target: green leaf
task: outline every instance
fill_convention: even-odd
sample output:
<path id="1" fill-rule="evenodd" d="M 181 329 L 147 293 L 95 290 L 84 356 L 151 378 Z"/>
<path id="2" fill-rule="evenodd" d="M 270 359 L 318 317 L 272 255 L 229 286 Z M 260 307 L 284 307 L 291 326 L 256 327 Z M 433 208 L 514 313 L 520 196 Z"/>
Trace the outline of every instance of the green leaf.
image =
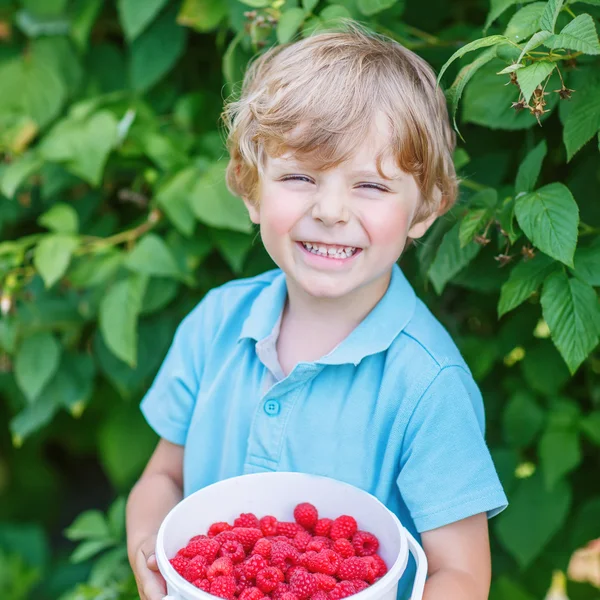
<path id="1" fill-rule="evenodd" d="M 103 0 L 75 0 L 73 11 L 70 34 L 75 43 L 81 51 L 87 49 L 89 37 L 91 31 L 103 4 Z"/>
<path id="2" fill-rule="evenodd" d="M 469 52 L 482 48 L 496 45 L 501 42 L 505 42 L 506 40 L 505 36 L 501 35 L 494 35 L 476 40 L 465 45 L 455 52 L 442 67 L 438 75 L 438 83 L 440 82 L 445 72 L 452 62 Z"/>
<path id="3" fill-rule="evenodd" d="M 99 553 L 103 550 L 114 545 L 114 541 L 109 539 L 103 540 L 95 540 L 87 541 L 79 545 L 70 557 L 70 561 L 75 564 L 83 562 L 91 558 Z"/>
<path id="4" fill-rule="evenodd" d="M 348 7 L 340 4 L 332 4 L 327 6 L 319 13 L 319 17 L 326 26 L 328 26 L 333 23 L 341 19 L 349 19 L 354 18 Z"/>
<path id="5" fill-rule="evenodd" d="M 557 34 L 548 39 L 544 44 L 551 49 L 563 48 L 572 50 L 590 55 L 596 55 L 600 54 L 600 45 L 595 25 L 591 16 L 587 14 L 580 14 L 569 23 Z"/>
<path id="6" fill-rule="evenodd" d="M 530 388 L 546 397 L 556 395 L 567 383 L 570 379 L 570 373 L 563 360 L 553 344 L 548 340 L 540 340 L 540 342 L 527 349 L 525 357 L 520 363 L 521 369 L 524 377 L 527 383 Z"/>
<path id="7" fill-rule="evenodd" d="M 432 281 L 435 291 L 439 294 L 441 294 L 446 284 L 475 258 L 481 247 L 477 244 L 473 242 L 461 249 L 459 237 L 460 224 L 457 223 L 446 233 L 438 250 L 434 260 L 428 272 L 429 279 Z"/>
<path id="8" fill-rule="evenodd" d="M 38 224 L 56 233 L 73 234 L 78 233 L 79 223 L 78 214 L 72 206 L 65 203 L 57 203 L 44 213 L 38 219 Z"/>
<path id="9" fill-rule="evenodd" d="M 161 15 L 146 31 L 133 41 L 130 47 L 131 53 L 130 73 L 131 83 L 134 90 L 141 92 L 148 90 L 173 68 L 179 58 L 183 53 L 186 45 L 187 35 L 187 29 L 179 25 L 175 19 L 176 6 Z"/>
<path id="10" fill-rule="evenodd" d="M 181 276 L 178 266 L 173 256 L 165 242 L 160 237 L 153 233 L 149 233 L 142 237 L 130 253 L 125 260 L 124 265 L 131 270 L 138 273 L 147 275 L 156 276 L 173 277 L 177 278 Z"/>
<path id="11" fill-rule="evenodd" d="M 457 131 L 456 116 L 459 102 L 461 98 L 464 89 L 467 84 L 479 69 L 492 60 L 496 54 L 496 47 L 486 49 L 473 61 L 461 69 L 451 87 L 447 90 L 446 94 L 448 101 L 452 107 L 453 126 Z"/>
<path id="12" fill-rule="evenodd" d="M 362 14 L 367 16 L 371 16 L 389 8 L 393 6 L 396 2 L 396 0 L 357 0 L 356 4 L 358 9 Z"/>
<path id="13" fill-rule="evenodd" d="M 26 438 L 50 423 L 60 407 L 55 401 L 54 397 L 43 394 L 40 398 L 19 412 L 10 422 L 10 429 L 14 445 L 20 447 Z"/>
<path id="14" fill-rule="evenodd" d="M 59 368 L 53 378 L 44 390 L 44 394 L 53 397 L 56 405 L 65 407 L 76 419 L 81 415 L 93 392 L 95 367 L 92 357 L 86 354 L 64 353 Z"/>
<path id="15" fill-rule="evenodd" d="M 503 435 L 508 445 L 514 448 L 524 448 L 530 445 L 541 430 L 543 426 L 545 416 L 544 412 L 539 406 L 535 399 L 535 396 L 524 390 L 514 393 L 505 409 L 503 415 Z"/>
<path id="16" fill-rule="evenodd" d="M 159 277 L 151 277 L 148 283 L 143 300 L 142 309 L 140 315 L 144 316 L 161 310 L 171 302 L 176 297 L 179 290 L 179 284 L 172 279 Z"/>
<path id="17" fill-rule="evenodd" d="M 98 510 L 88 510 L 78 516 L 72 524 L 64 531 L 64 535 L 71 541 L 111 539 L 111 534 L 108 525 L 103 514 Z"/>
<path id="18" fill-rule="evenodd" d="M 471 210 L 464 216 L 460 223 L 459 235 L 460 247 L 463 248 L 472 241 L 476 235 L 484 226 L 491 216 L 491 210 L 484 208 L 478 208 L 480 209 Z"/>
<path id="19" fill-rule="evenodd" d="M 536 247 L 546 254 L 560 261 L 569 266 L 573 266 L 573 257 L 577 241 L 579 218 L 579 209 L 569 189 L 563 183 L 551 183 L 535 191 L 523 195 L 516 199 L 515 212 L 519 226 Z"/>
<path id="20" fill-rule="evenodd" d="M 201 222 L 213 227 L 245 232 L 251 232 L 252 228 L 247 211 L 241 199 L 234 196 L 228 191 L 225 182 L 225 162 L 217 162 L 210 166 L 204 174 L 200 177 L 189 195 L 189 202 L 194 213 Z"/>
<path id="21" fill-rule="evenodd" d="M 516 62 L 521 62 L 523 58 L 527 53 L 543 44 L 543 43 L 553 35 L 550 31 L 539 31 L 533 35 L 529 41 L 525 44 L 517 61 Z"/>
<path id="22" fill-rule="evenodd" d="M 546 7 L 540 19 L 540 27 L 544 30 L 551 32 L 553 32 L 555 27 L 556 21 L 564 3 L 564 0 L 548 0 Z"/>
<path id="23" fill-rule="evenodd" d="M 119 496 L 110 507 L 107 516 L 108 524 L 111 536 L 116 540 L 122 540 L 125 535 L 126 503 L 126 500 L 123 496 Z"/>
<path id="24" fill-rule="evenodd" d="M 578 511 L 576 515 L 572 515 L 569 528 L 570 532 L 570 548 L 582 548 L 591 540 L 600 538 L 600 496 L 595 495 L 588 499 L 584 503 Z"/>
<path id="25" fill-rule="evenodd" d="M 546 487 L 549 490 L 553 489 L 562 478 L 576 468 L 580 463 L 582 459 L 581 451 L 578 432 L 575 430 L 558 430 L 550 429 L 545 432 L 540 441 L 539 446 L 539 454 Z"/>
<path id="26" fill-rule="evenodd" d="M 589 247 L 581 247 L 576 249 L 574 260 L 574 272 L 576 276 L 592 286 L 600 286 L 600 243 Z"/>
<path id="27" fill-rule="evenodd" d="M 546 6 L 546 2 L 535 2 L 522 8 L 515 13 L 509 22 L 504 34 L 508 40 L 519 43 L 528 38 L 540 29 L 539 22 Z"/>
<path id="28" fill-rule="evenodd" d="M 118 122 L 114 115 L 107 111 L 100 111 L 85 119 L 79 119 L 70 117 L 59 122 L 48 134 L 41 143 L 40 154 L 48 161 L 63 163 L 69 171 L 95 186 L 99 186 L 102 179 L 105 164 L 111 151 L 115 147 L 118 137 Z"/>
<path id="29" fill-rule="evenodd" d="M 582 419 L 580 425 L 582 430 L 589 438 L 593 442 L 597 445 L 600 445 L 600 409 L 591 413 Z"/>
<path id="30" fill-rule="evenodd" d="M 535 257 L 528 261 L 522 261 L 511 270 L 508 280 L 502 285 L 498 308 L 498 316 L 501 317 L 518 306 L 532 295 L 539 287 L 548 275 L 557 267 L 557 263 L 549 257 L 538 252 Z"/>
<path id="31" fill-rule="evenodd" d="M 555 534 L 563 525 L 569 513 L 569 508 L 571 504 L 571 491 L 568 485 L 563 481 L 559 482 L 550 492 L 546 489 L 541 474 L 536 473 L 532 478 L 520 480 L 517 489 L 512 493 L 510 510 L 506 510 L 497 517 L 496 529 L 497 535 L 501 543 L 516 560 L 522 569 L 526 568 L 539 556 Z"/>
<path id="32" fill-rule="evenodd" d="M 305 18 L 305 13 L 303 9 L 299 8 L 289 8 L 281 16 L 277 25 L 276 34 L 277 32 L 277 39 L 280 44 L 285 44 L 292 40 L 298 31 Z"/>
<path id="33" fill-rule="evenodd" d="M 34 402 L 40 395 L 44 388 L 52 378 L 58 369 L 62 349 L 52 334 L 47 332 L 40 332 L 25 338 L 18 349 L 15 359 L 14 372 L 16 381 L 19 387 L 23 392 L 29 402 Z"/>
<path id="34" fill-rule="evenodd" d="M 597 101 L 600 96 L 600 80 L 596 78 L 591 80 L 588 84 L 578 89 L 571 100 L 572 106 L 564 122 L 563 135 L 563 139 L 567 152 L 567 161 L 570 161 L 573 157 L 600 129 L 600 102 Z"/>
<path id="35" fill-rule="evenodd" d="M 177 18 L 177 22 L 182 25 L 193 28 L 194 30 L 205 33 L 214 29 L 228 16 L 228 7 L 227 3 L 220 0 L 184 0 Z"/>
<path id="36" fill-rule="evenodd" d="M 549 76 L 556 67 L 556 63 L 548 61 L 538 61 L 517 71 L 517 79 L 523 95 L 528 104 L 533 93 L 537 86 Z"/>
<path id="37" fill-rule="evenodd" d="M 242 3 L 246 5 L 250 6 L 254 8 L 263 8 L 269 6 L 271 2 L 271 0 L 238 0 Z"/>
<path id="38" fill-rule="evenodd" d="M 168 2 L 168 0 L 145 0 L 141 3 L 137 0 L 117 0 L 117 7 L 119 15 L 119 19 L 126 36 L 130 41 L 134 39 L 151 23 L 161 10 Z"/>
<path id="39" fill-rule="evenodd" d="M 519 167 L 515 183 L 515 192 L 529 192 L 534 189 L 541 170 L 542 164 L 547 152 L 547 145 L 545 140 L 542 140 L 534 149 L 529 152 Z"/>
<path id="40" fill-rule="evenodd" d="M 318 4 L 320 0 L 302 0 L 302 7 L 306 13 L 312 13 L 314 9 Z"/>
<path id="41" fill-rule="evenodd" d="M 70 263 L 73 252 L 78 247 L 79 243 L 78 239 L 74 236 L 63 234 L 49 234 L 44 236 L 35 249 L 34 254 L 34 264 L 44 281 L 48 289 L 63 277 Z"/>
<path id="42" fill-rule="evenodd" d="M 506 575 L 502 575 L 494 580 L 491 587 L 489 600 L 536 600 L 535 596 L 534 596 L 529 593 L 520 585 L 516 582 L 510 579 Z"/>
<path id="43" fill-rule="evenodd" d="M 15 193 L 22 183 L 31 175 L 37 171 L 42 167 L 43 163 L 39 156 L 33 153 L 27 153 L 24 156 L 8 165 L 8 167 L 1 173 L 0 180 L 0 192 L 10 199 L 14 197 Z"/>
<path id="44" fill-rule="evenodd" d="M 195 223 L 194 214 L 188 201 L 189 194 L 199 176 L 198 171 L 195 167 L 188 167 L 178 173 L 164 185 L 160 187 L 156 193 L 156 200 L 158 205 L 162 208 L 169 219 L 182 234 L 189 237 L 193 234 L 195 227 Z"/>
<path id="45" fill-rule="evenodd" d="M 501 16 L 507 9 L 516 4 L 521 3 L 519 0 L 491 0 L 490 12 L 488 14 L 483 30 L 485 32 L 493 22 Z M 532 0 L 526 0 L 522 3 L 524 3 Z"/>
<path id="46" fill-rule="evenodd" d="M 575 278 L 568 278 L 565 272 L 560 271 L 550 275 L 544 283 L 541 299 L 543 314 L 552 335 L 552 339 L 570 369 L 571 373 L 575 373 L 579 366 L 598 343 L 599 335 L 600 312 L 597 295 L 591 286 Z"/>
<path id="47" fill-rule="evenodd" d="M 247 234 L 234 231 L 222 230 L 211 230 L 211 238 L 220 253 L 231 268 L 236 274 L 241 273 L 245 259 L 252 245 L 254 237 Z"/>
<path id="48" fill-rule="evenodd" d="M 127 279 L 119 281 L 112 286 L 102 300 L 99 312 L 99 325 L 104 341 L 113 354 L 133 368 L 137 362 L 137 323 L 147 282 L 147 276 L 131 275 Z"/>
<path id="49" fill-rule="evenodd" d="M 103 285 L 111 280 L 121 265 L 123 260 L 123 252 L 112 247 L 94 255 L 85 255 L 75 260 L 71 266 L 68 275 L 68 279 L 73 286 L 82 288 Z"/>

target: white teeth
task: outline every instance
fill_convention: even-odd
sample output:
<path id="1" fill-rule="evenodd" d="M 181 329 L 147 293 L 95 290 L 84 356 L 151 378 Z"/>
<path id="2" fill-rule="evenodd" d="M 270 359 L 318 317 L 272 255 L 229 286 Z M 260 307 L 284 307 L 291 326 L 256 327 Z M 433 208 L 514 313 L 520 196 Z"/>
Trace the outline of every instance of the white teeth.
<path id="1" fill-rule="evenodd" d="M 325 246 L 304 242 L 301 244 L 309 251 L 314 254 L 339 259 L 344 259 L 354 255 L 357 249 L 353 247 L 335 248 L 331 247 L 329 248 Z"/>

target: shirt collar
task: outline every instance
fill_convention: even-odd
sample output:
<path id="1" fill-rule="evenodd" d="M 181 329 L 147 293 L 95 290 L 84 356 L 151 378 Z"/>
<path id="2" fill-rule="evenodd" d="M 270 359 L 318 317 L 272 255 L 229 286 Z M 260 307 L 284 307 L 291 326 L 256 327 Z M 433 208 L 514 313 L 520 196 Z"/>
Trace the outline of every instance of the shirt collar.
<path id="1" fill-rule="evenodd" d="M 335 348 L 329 353 L 315 362 L 319 364 L 358 364 L 365 357 L 388 349 L 393 341 L 407 325 L 414 313 L 416 302 L 416 296 L 412 287 L 396 263 L 393 267 L 389 286 L 381 300 L 354 330 Z M 254 301 L 250 312 L 243 325 L 240 338 L 251 338 L 258 341 L 270 335 L 281 316 L 287 293 L 285 274 L 281 271 L 274 279 L 270 285 L 262 290 Z"/>

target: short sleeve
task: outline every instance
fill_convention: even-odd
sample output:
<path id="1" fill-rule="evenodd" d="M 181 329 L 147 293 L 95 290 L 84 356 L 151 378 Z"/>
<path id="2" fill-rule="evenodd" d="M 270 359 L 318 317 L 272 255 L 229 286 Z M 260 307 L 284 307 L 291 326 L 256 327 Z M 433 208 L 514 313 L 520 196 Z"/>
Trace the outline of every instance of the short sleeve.
<path id="1" fill-rule="evenodd" d="M 204 350 L 209 333 L 207 327 L 208 297 L 205 297 L 183 320 L 178 327 L 166 356 L 150 388 L 142 399 L 140 407 L 143 414 L 149 424 L 159 436 L 175 444 L 184 445 L 199 389 L 204 361 Z"/>
<path id="2" fill-rule="evenodd" d="M 418 531 L 422 532 L 443 526 L 485 511 L 490 518 L 503 510 L 508 504 L 484 438 L 484 414 L 482 398 L 477 385 L 468 371 L 460 366 L 450 366 L 441 369 L 417 403 L 408 424 L 402 449 L 400 471 L 397 481 L 400 492 Z"/>

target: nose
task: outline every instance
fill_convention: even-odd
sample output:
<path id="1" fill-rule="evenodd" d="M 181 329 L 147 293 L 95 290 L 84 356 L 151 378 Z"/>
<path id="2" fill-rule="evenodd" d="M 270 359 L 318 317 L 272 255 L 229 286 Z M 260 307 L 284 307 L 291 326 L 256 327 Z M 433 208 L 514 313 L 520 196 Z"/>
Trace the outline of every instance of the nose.
<path id="1" fill-rule="evenodd" d="M 329 189 L 320 191 L 314 195 L 314 203 L 312 209 L 312 217 L 325 225 L 330 227 L 340 223 L 344 223 L 348 222 L 349 216 L 349 209 L 345 195 L 342 191 Z"/>

